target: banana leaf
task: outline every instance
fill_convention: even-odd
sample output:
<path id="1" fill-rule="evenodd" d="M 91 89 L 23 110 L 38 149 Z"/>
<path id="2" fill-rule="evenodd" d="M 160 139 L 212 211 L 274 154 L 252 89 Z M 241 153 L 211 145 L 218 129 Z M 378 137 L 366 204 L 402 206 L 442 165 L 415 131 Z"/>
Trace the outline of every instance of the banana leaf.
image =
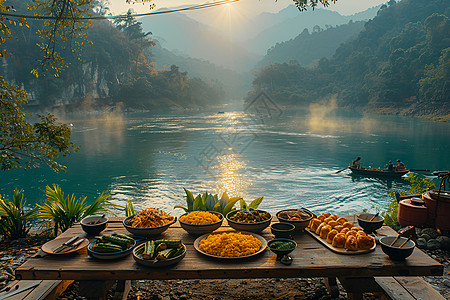
<path id="1" fill-rule="evenodd" d="M 175 205 L 174 208 L 180 208 L 184 210 L 186 212 L 188 212 L 188 209 L 185 207 L 179 205 Z"/>
<path id="2" fill-rule="evenodd" d="M 188 190 L 187 189 L 183 187 L 184 191 L 185 189 L 186 197 L 188 211 L 192 211 L 193 210 L 194 200 L 193 194 Z"/>
<path id="3" fill-rule="evenodd" d="M 257 198 L 250 203 L 248 207 L 250 209 L 257 209 L 259 205 L 260 205 L 263 200 L 263 197 L 258 197 L 260 198 Z"/>
<path id="4" fill-rule="evenodd" d="M 193 207 L 194 212 L 196 210 L 206 210 L 206 206 L 204 205 L 204 201 L 206 201 L 206 199 L 204 200 L 202 199 L 208 197 L 206 192 L 205 194 L 202 198 L 199 194 L 194 200 Z M 205 196 L 206 194 L 206 197 Z"/>
<path id="5" fill-rule="evenodd" d="M 219 202 L 220 206 L 220 211 L 223 212 L 226 206 L 229 202 L 230 199 L 229 198 L 226 192 L 225 191 L 222 195 L 222 196 Z"/>
<path id="6" fill-rule="evenodd" d="M 241 211 L 243 209 L 248 209 L 246 202 L 242 199 L 240 199 L 240 207 Z"/>
<path id="7" fill-rule="evenodd" d="M 225 207 L 224 208 L 222 212 L 224 216 L 230 212 L 233 208 L 234 206 L 237 202 L 238 201 L 242 199 L 241 197 L 234 197 L 230 199 L 229 200 L 229 201 Z"/>
<path id="8" fill-rule="evenodd" d="M 214 196 L 210 194 L 206 199 L 205 205 L 206 209 L 206 210 L 211 211 L 213 210 L 215 205 L 217 201 L 216 201 Z"/>

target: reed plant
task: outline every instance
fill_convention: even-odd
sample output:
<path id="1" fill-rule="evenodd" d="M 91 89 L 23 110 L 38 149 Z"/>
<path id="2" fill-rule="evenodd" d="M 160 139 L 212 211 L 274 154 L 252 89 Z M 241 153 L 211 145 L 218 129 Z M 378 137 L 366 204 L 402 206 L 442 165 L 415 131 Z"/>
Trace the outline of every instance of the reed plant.
<path id="1" fill-rule="evenodd" d="M 87 197 L 83 196 L 77 199 L 74 194 L 65 196 L 64 193 L 58 185 L 53 185 L 53 189 L 49 186 L 46 187 L 46 198 L 42 204 L 36 204 L 39 208 L 39 217 L 54 223 L 54 234 L 57 235 L 59 231 L 63 232 L 73 225 L 76 222 L 78 222 L 85 217 L 89 215 L 108 213 L 115 215 L 110 209 L 122 206 L 114 204 L 110 201 L 112 194 L 110 191 L 103 191 L 92 204 L 87 204 L 86 201 Z"/>
<path id="2" fill-rule="evenodd" d="M 0 195 L 0 234 L 3 239 L 17 239 L 26 237 L 33 225 L 33 221 L 37 218 L 37 209 L 30 209 L 26 207 L 26 201 L 24 197 L 24 190 L 14 190 L 12 200 L 5 198 Z"/>

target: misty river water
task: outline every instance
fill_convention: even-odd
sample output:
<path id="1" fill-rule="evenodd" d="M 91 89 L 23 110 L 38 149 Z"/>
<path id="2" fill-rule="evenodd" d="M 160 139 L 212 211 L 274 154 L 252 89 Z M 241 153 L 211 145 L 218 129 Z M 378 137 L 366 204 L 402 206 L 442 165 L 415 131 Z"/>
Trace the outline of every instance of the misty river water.
<path id="1" fill-rule="evenodd" d="M 317 212 L 356 213 L 366 209 L 373 211 L 384 209 L 391 199 L 387 193 L 391 191 L 407 191 L 409 186 L 402 180 L 390 180 L 352 177 L 347 171 L 336 174 L 337 170 L 344 168 L 357 156 L 362 156 L 363 166 L 386 167 L 388 161 L 400 159 L 410 168 L 437 170 L 450 170 L 450 124 L 417 119 L 392 116 L 362 115 L 332 111 L 324 112 L 318 108 L 307 111 L 284 110 L 277 108 L 256 114 L 240 111 L 219 113 L 197 112 L 184 112 L 161 114 L 142 113 L 80 114 L 59 116 L 60 120 L 72 126 L 74 143 L 81 146 L 80 151 L 60 161 L 67 166 L 67 173 L 56 174 L 45 168 L 26 170 L 3 171 L 0 180 L 0 193 L 10 198 L 15 187 L 24 189 L 28 205 L 43 200 L 46 185 L 59 184 L 66 194 L 85 195 L 91 202 L 102 190 L 110 190 L 116 193 L 116 203 L 123 204 L 130 198 L 137 210 L 149 207 L 161 208 L 179 217 L 183 210 L 172 208 L 178 204 L 184 204 L 184 186 L 195 193 L 207 191 L 221 194 L 224 190 L 231 196 L 242 196 L 248 202 L 260 196 L 265 196 L 260 208 L 273 212 L 283 209 L 303 206 Z"/>

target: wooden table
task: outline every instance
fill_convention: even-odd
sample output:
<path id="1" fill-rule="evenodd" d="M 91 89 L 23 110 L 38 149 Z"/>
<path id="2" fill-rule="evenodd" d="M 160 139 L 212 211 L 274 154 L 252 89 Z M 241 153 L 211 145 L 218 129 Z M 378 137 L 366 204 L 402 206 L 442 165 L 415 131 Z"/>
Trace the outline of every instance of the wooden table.
<path id="1" fill-rule="evenodd" d="M 88 256 L 85 249 L 73 255 L 49 255 L 39 258 L 31 258 L 16 270 L 16 276 L 22 279 L 52 279 L 75 280 L 80 281 L 80 292 L 92 298 L 102 298 L 101 285 L 106 289 L 117 279 L 126 289 L 131 280 L 210 279 L 290 278 L 324 277 L 332 290 L 336 292 L 335 277 L 339 279 L 348 292 L 349 298 L 358 298 L 361 292 L 372 290 L 373 277 L 390 276 L 416 276 L 443 275 L 443 266 L 416 248 L 411 256 L 402 262 L 395 262 L 391 260 L 384 254 L 379 246 L 371 253 L 356 255 L 346 255 L 336 254 L 323 246 L 306 232 L 297 234 L 294 238 L 299 246 L 291 253 L 294 262 L 288 266 L 282 264 L 276 260 L 276 255 L 267 249 L 259 255 L 248 259 L 220 260 L 204 256 L 194 249 L 193 244 L 196 237 L 186 233 L 177 222 L 161 235 L 164 239 L 181 239 L 188 249 L 185 258 L 175 266 L 160 269 L 144 267 L 136 263 L 131 255 L 123 259 L 111 261 L 98 260 Z M 107 229 L 102 233 L 107 234 L 115 232 L 127 233 L 121 222 L 122 218 L 110 218 Z M 85 234 L 78 223 L 65 232 L 60 236 L 72 236 Z M 381 234 L 394 235 L 394 231 L 386 226 L 376 231 Z M 260 234 L 269 241 L 273 237 L 268 227 Z M 230 230 L 225 220 L 223 226 L 217 231 Z M 357 224 L 353 215 L 346 218 Z"/>

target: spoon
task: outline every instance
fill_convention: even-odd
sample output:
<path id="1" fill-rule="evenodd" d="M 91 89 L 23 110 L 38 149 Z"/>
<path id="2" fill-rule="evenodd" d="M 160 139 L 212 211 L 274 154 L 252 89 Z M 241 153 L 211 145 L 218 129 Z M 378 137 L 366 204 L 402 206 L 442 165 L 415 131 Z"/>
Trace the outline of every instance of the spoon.
<path id="1" fill-rule="evenodd" d="M 293 259 L 288 255 L 284 255 L 281 259 L 280 262 L 286 265 L 290 265 L 292 263 Z"/>

